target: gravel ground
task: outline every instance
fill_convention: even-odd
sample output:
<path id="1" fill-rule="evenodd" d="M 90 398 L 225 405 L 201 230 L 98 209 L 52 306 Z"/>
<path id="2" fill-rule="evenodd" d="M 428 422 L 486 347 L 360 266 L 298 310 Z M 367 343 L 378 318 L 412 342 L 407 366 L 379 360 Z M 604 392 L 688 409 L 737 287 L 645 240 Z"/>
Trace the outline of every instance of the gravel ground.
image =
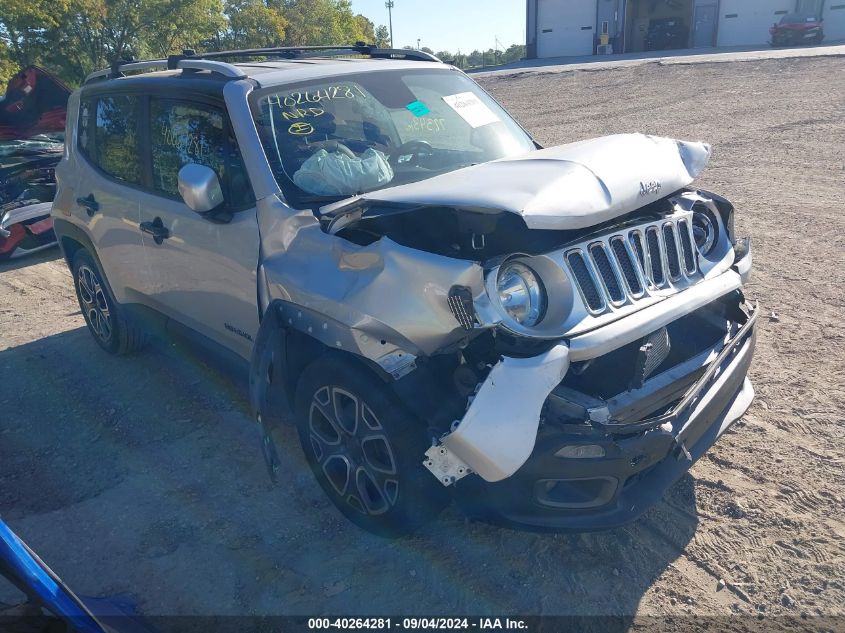
<path id="1" fill-rule="evenodd" d="M 754 237 L 755 277 L 749 292 L 764 308 L 752 378 L 759 396 L 748 413 L 644 518 L 621 530 L 588 535 L 537 535 L 466 522 L 454 508 L 414 537 L 387 543 L 351 527 L 331 508 L 308 472 L 292 430 L 278 487 L 269 484 L 243 393 L 184 346 L 164 342 L 133 358 L 112 358 L 101 352 L 85 332 L 65 266 L 56 251 L 0 267 L 0 514 L 79 594 L 130 596 L 143 614 L 310 614 L 439 613 L 658 616 L 665 626 L 687 629 L 691 621 L 672 616 L 749 614 L 728 628 L 755 627 L 764 614 L 767 628 L 777 629 L 779 615 L 845 615 L 845 513 L 843 509 L 845 402 L 845 219 L 842 214 L 845 81 L 841 57 L 684 65 L 645 64 L 626 68 L 481 77 L 482 82 L 546 146 L 610 133 L 637 131 L 712 142 L 716 153 L 699 184 L 730 197 L 739 210 L 737 229 Z"/>

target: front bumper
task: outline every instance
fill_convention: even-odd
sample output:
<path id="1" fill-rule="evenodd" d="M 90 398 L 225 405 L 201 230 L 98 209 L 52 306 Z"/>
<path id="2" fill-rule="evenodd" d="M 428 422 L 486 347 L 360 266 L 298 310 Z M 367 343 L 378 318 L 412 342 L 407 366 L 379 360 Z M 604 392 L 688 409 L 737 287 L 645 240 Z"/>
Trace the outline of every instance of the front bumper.
<path id="1" fill-rule="evenodd" d="M 662 425 L 632 436 L 612 434 L 596 425 L 570 433 L 550 423 L 540 426 L 532 454 L 517 472 L 503 481 L 487 482 L 476 476 L 461 480 L 455 491 L 458 501 L 470 515 L 501 524 L 541 530 L 566 531 L 583 531 L 614 528 L 635 519 L 662 497 L 666 490 L 684 474 L 749 407 L 754 395 L 753 387 L 746 377 L 752 358 L 757 336 L 752 322 L 729 343 L 730 348 L 706 381 L 701 380 L 692 388 L 684 410 L 665 417 Z M 601 446 L 604 457 L 561 458 L 555 455 L 564 446 Z"/>

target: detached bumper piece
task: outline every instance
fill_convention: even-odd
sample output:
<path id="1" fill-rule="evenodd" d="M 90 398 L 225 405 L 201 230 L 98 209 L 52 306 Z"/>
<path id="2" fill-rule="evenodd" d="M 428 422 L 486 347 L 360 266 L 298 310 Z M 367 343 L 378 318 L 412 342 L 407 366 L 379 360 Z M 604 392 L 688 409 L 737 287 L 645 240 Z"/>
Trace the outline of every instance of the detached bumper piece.
<path id="1" fill-rule="evenodd" d="M 493 522 L 532 529 L 559 531 L 583 531 L 613 528 L 636 519 L 691 467 L 749 407 L 755 393 L 746 375 L 752 359 L 756 337 L 757 308 L 740 309 L 739 298 L 722 304 L 729 318 L 721 320 L 717 312 L 686 317 L 709 321 L 714 330 L 721 321 L 723 338 L 710 345 L 703 345 L 704 335 L 693 344 L 689 320 L 669 329 L 675 357 L 669 356 L 666 368 L 633 388 L 621 362 L 622 349 L 594 362 L 571 366 L 565 379 L 548 396 L 532 453 L 520 469 L 507 479 L 493 482 L 470 476 L 456 485 L 457 499 L 470 515 Z M 590 371 L 607 377 L 615 365 L 620 390 L 614 391 L 614 380 L 597 380 L 593 383 L 614 394 L 589 393 Z M 642 347 L 636 344 L 630 352 L 636 358 Z"/>

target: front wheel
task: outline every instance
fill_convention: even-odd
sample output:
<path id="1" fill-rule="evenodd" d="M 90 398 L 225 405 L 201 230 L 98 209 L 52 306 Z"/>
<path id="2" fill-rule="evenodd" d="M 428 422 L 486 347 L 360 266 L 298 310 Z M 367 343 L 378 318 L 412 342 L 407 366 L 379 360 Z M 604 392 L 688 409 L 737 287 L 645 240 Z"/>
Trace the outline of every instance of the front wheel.
<path id="1" fill-rule="evenodd" d="M 396 401 L 389 389 L 365 368 L 342 355 L 328 354 L 319 358 L 306 368 L 298 383 L 295 408 L 298 433 L 305 456 L 323 490 L 338 509 L 356 525 L 378 535 L 392 537 L 411 532 L 437 515 L 449 501 L 448 493 L 422 465 L 424 453 L 430 445 L 422 425 Z"/>

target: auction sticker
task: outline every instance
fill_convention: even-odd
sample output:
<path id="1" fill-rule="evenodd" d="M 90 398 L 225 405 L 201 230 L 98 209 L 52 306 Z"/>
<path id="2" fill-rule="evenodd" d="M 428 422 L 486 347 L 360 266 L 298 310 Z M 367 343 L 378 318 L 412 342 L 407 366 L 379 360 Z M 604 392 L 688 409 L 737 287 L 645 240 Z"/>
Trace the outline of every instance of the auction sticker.
<path id="1" fill-rule="evenodd" d="M 430 109 L 422 102 L 417 100 L 407 105 L 406 108 L 416 117 L 422 117 L 430 113 Z"/>
<path id="2" fill-rule="evenodd" d="M 473 128 L 477 128 L 492 123 L 500 121 L 498 116 L 472 92 L 467 92 L 443 97 L 444 101 Z"/>

